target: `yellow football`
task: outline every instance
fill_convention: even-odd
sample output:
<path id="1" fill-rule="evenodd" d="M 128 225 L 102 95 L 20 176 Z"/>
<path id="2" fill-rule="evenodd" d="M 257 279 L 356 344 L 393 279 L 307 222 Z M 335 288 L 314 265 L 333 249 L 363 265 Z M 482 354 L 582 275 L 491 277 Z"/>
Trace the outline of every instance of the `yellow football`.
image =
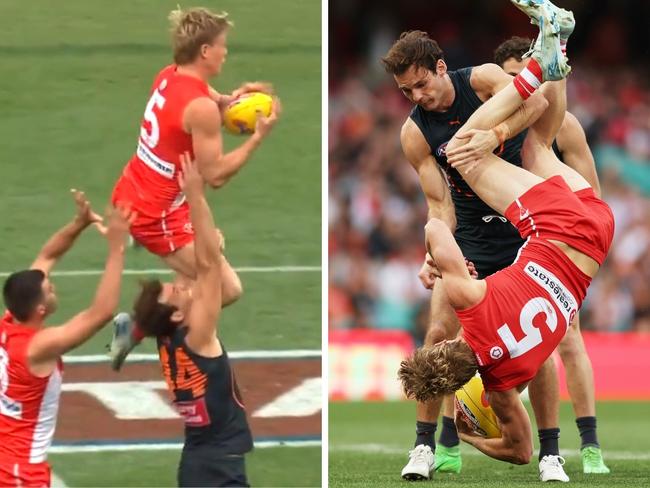
<path id="1" fill-rule="evenodd" d="M 244 94 L 231 102 L 226 108 L 224 112 L 224 125 L 228 131 L 234 134 L 252 134 L 255 130 L 258 112 L 262 115 L 268 117 L 271 113 L 273 101 L 272 97 L 267 94 L 258 92 Z"/>
<path id="2" fill-rule="evenodd" d="M 479 435 L 489 438 L 496 438 L 501 437 L 501 432 L 498 423 L 497 418 L 489 404 L 486 396 L 480 376 L 474 376 L 471 380 L 455 393 L 455 400 L 456 408 L 474 427 L 474 432 Z"/>

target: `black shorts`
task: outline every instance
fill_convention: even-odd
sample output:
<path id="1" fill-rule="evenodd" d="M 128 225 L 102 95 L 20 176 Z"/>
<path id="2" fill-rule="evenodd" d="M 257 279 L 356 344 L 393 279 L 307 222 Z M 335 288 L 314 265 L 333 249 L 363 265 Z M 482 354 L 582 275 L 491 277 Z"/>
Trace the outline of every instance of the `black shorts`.
<path id="1" fill-rule="evenodd" d="M 473 262 L 479 275 L 480 280 L 512 264 L 516 257 L 518 252 L 524 241 L 519 235 L 516 229 L 509 223 L 502 222 L 503 217 L 493 216 L 493 220 L 489 224 L 483 223 L 475 227 L 462 226 L 455 232 L 455 238 L 465 258 Z"/>
<path id="2" fill-rule="evenodd" d="M 178 470 L 178 487 L 249 487 L 246 474 L 244 454 L 235 455 L 217 454 L 211 455 L 204 452 L 183 450 Z"/>

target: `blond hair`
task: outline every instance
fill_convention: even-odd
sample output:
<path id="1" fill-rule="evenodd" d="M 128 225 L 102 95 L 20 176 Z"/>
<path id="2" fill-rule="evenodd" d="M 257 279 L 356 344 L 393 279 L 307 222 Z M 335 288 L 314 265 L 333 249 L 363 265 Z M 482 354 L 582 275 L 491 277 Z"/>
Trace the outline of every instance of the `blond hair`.
<path id="1" fill-rule="evenodd" d="M 402 362 L 398 374 L 407 397 L 414 398 L 421 403 L 442 395 L 454 393 L 470 380 L 476 373 L 478 366 L 474 353 L 464 341 L 444 341 L 431 346 L 426 346 L 415 351 L 413 355 Z"/>
<path id="2" fill-rule="evenodd" d="M 234 24 L 228 20 L 228 15 L 225 11 L 217 15 L 205 8 L 200 7 L 183 10 L 179 7 L 175 10 L 171 11 L 168 17 L 170 21 L 174 62 L 179 65 L 187 64 L 193 62 L 199 54 L 202 45 L 214 43 L 214 39 Z"/>

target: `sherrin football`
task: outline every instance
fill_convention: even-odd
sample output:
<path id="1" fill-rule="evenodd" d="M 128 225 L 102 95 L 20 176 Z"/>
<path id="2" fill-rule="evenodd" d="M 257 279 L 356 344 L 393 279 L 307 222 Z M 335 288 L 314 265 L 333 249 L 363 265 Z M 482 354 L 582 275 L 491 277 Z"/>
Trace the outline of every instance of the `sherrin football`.
<path id="1" fill-rule="evenodd" d="M 255 130 L 258 111 L 263 116 L 268 117 L 271 113 L 273 101 L 272 97 L 268 94 L 257 92 L 243 94 L 231 102 L 226 108 L 224 112 L 224 125 L 229 132 L 235 134 L 252 134 Z"/>
<path id="2" fill-rule="evenodd" d="M 471 380 L 455 393 L 455 402 L 456 408 L 474 427 L 474 432 L 479 435 L 489 438 L 496 438 L 501 437 L 501 433 L 496 416 L 493 411 L 488 402 L 480 376 L 474 376 Z"/>

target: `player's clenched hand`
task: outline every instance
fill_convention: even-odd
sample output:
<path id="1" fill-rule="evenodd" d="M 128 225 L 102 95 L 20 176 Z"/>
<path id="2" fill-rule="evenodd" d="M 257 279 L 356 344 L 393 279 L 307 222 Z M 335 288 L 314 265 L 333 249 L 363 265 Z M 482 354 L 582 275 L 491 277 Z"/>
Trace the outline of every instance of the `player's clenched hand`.
<path id="1" fill-rule="evenodd" d="M 456 405 L 455 410 L 455 418 L 454 420 L 457 431 L 460 436 L 462 434 L 468 436 L 474 436 L 478 435 L 473 431 L 475 430 L 469 421 L 460 411 Z"/>
<path id="2" fill-rule="evenodd" d="M 75 220 L 82 225 L 86 226 L 95 223 L 101 224 L 103 220 L 102 216 L 93 211 L 89 201 L 87 200 L 84 192 L 76 189 L 72 189 L 70 190 L 77 207 L 77 213 L 75 217 Z"/>
<path id="3" fill-rule="evenodd" d="M 117 207 L 108 209 L 107 212 L 108 225 L 106 227 L 106 238 L 111 249 L 116 249 L 123 250 L 124 248 L 126 239 L 129 233 L 129 229 L 137 217 L 137 212 L 133 211 L 129 208 L 124 206 L 118 205 Z"/>
<path id="4" fill-rule="evenodd" d="M 427 252 L 425 259 L 418 275 L 421 282 L 425 288 L 431 290 L 434 286 L 436 278 L 440 278 L 441 276 L 440 272 L 437 267 L 432 257 Z"/>
<path id="5" fill-rule="evenodd" d="M 246 93 L 259 92 L 265 93 L 271 95 L 274 93 L 273 87 L 271 83 L 259 81 L 254 82 L 249 82 L 243 83 L 240 87 L 233 91 L 231 95 L 231 99 L 235 99 L 242 95 Z"/>
<path id="6" fill-rule="evenodd" d="M 263 138 L 268 134 L 276 123 L 282 111 L 282 106 L 278 97 L 273 97 L 273 103 L 271 112 L 268 117 L 263 116 L 259 111 L 258 116 L 256 124 L 254 136 L 259 136 L 257 137 Z"/>
<path id="7" fill-rule="evenodd" d="M 470 276 L 474 279 L 478 279 L 478 273 L 473 262 L 465 258 L 465 260 Z"/>
<path id="8" fill-rule="evenodd" d="M 491 153 L 498 147 L 499 141 L 494 131 L 490 130 L 481 130 L 473 129 L 465 132 L 456 134 L 455 138 L 460 140 L 461 145 L 451 150 L 446 153 L 447 159 L 451 166 L 465 173 L 469 173 L 478 163 L 482 158 Z"/>
<path id="9" fill-rule="evenodd" d="M 204 181 L 198 169 L 196 162 L 192 161 L 188 152 L 185 152 L 180 155 L 181 167 L 181 171 L 178 175 L 178 182 L 181 189 L 188 198 L 196 196 L 202 195 L 204 190 Z"/>

